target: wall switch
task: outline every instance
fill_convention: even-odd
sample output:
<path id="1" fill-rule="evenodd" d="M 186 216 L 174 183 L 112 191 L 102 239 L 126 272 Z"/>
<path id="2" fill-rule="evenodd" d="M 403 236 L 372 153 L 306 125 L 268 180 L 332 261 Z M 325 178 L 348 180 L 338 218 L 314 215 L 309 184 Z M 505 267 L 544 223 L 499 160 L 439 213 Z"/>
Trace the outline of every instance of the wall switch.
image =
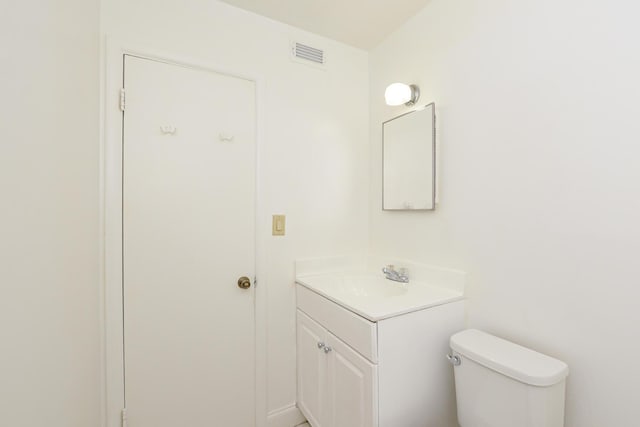
<path id="1" fill-rule="evenodd" d="M 285 234 L 285 215 L 273 215 L 272 220 L 272 235 L 275 236 L 284 236 Z"/>

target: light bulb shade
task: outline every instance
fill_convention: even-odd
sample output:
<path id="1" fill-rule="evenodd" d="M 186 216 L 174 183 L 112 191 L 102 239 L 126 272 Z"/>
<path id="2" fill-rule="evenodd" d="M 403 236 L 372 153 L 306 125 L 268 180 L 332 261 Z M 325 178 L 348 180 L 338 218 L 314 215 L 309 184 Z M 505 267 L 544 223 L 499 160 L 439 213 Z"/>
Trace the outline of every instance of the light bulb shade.
<path id="1" fill-rule="evenodd" d="M 404 104 L 408 106 L 414 105 L 417 101 L 419 97 L 419 90 L 417 86 L 413 85 L 409 85 L 402 83 L 393 83 L 386 88 L 385 93 L 385 100 L 387 105 L 396 106 Z"/>

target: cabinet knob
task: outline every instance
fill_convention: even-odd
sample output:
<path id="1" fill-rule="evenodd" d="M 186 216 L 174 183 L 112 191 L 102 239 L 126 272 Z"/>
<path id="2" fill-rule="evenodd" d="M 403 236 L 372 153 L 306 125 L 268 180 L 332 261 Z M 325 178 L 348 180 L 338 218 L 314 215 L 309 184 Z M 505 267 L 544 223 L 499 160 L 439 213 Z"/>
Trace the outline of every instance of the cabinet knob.
<path id="1" fill-rule="evenodd" d="M 324 350 L 325 354 L 327 354 L 332 351 L 332 348 L 329 346 L 324 346 Z"/>
<path id="2" fill-rule="evenodd" d="M 317 345 L 318 349 L 326 348 L 325 347 L 325 343 L 322 342 L 318 342 Z"/>

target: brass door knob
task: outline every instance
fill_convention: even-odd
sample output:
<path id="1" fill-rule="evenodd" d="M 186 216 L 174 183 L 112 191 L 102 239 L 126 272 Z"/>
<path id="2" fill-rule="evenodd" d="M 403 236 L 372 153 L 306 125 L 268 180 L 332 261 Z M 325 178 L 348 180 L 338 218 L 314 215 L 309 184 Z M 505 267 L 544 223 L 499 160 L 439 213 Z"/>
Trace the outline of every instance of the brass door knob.
<path id="1" fill-rule="evenodd" d="M 239 278 L 237 283 L 239 288 L 243 289 L 247 289 L 250 288 L 251 284 L 251 282 L 249 278 L 245 276 L 243 276 Z"/>

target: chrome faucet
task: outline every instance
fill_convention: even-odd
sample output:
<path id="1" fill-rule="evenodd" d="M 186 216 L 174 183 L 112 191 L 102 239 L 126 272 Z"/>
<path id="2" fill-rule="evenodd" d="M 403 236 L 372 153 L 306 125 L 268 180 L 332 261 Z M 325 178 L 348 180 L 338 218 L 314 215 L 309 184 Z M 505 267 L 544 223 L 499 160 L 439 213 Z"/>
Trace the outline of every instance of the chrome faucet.
<path id="1" fill-rule="evenodd" d="M 395 270 L 393 265 L 388 265 L 385 267 L 383 267 L 382 271 L 387 279 L 398 282 L 405 283 L 409 283 L 409 278 L 408 273 L 405 268 L 402 268 L 397 271 Z"/>

